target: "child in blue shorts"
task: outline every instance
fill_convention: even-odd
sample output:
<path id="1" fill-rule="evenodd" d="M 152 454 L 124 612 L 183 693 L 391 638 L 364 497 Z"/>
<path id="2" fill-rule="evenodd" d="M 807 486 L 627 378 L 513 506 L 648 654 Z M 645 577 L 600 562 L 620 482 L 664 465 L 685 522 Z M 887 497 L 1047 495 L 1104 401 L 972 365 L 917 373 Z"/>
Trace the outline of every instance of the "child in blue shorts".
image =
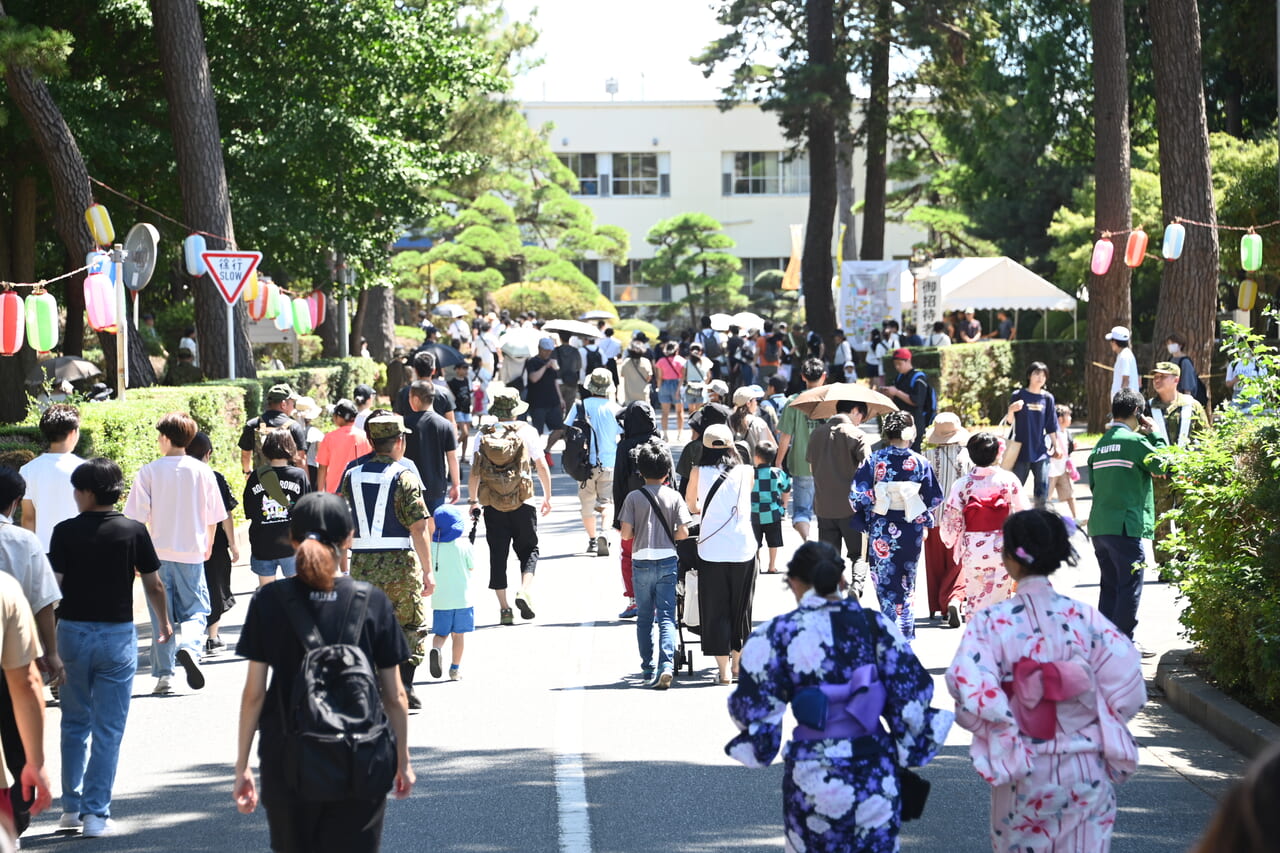
<path id="1" fill-rule="evenodd" d="M 436 586 L 432 601 L 434 607 L 432 648 L 429 653 L 429 671 L 433 678 L 442 678 L 441 652 L 447 637 L 452 637 L 452 662 L 448 672 L 451 681 L 460 680 L 460 664 L 464 648 L 464 635 L 475 630 L 474 611 L 470 601 L 469 590 L 470 574 L 473 568 L 473 557 L 470 543 L 463 537 L 465 522 L 462 512 L 450 504 L 444 504 L 434 512 L 435 531 L 432 537 L 432 562 L 434 567 Z"/>

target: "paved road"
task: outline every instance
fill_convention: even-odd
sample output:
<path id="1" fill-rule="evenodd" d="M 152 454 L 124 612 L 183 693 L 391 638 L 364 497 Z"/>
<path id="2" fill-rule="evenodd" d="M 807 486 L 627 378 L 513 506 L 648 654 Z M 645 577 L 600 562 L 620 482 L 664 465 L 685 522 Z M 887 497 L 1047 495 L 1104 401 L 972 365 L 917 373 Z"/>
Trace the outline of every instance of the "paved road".
<path id="1" fill-rule="evenodd" d="M 418 784 L 409 800 L 388 805 L 384 849 L 388 851 L 740 851 L 780 849 L 780 769 L 749 770 L 727 760 L 722 747 L 734 730 L 724 710 L 729 689 L 712 683 L 714 664 L 695 654 L 695 670 L 667 693 L 640 689 L 634 625 L 615 618 L 623 603 L 616 558 L 587 558 L 571 481 L 556 476 L 554 512 L 542 525 L 543 554 L 534 595 L 538 619 L 506 628 L 497 626 L 497 609 L 481 569 L 472 582 L 479 630 L 468 642 L 463 682 L 431 682 L 423 667 L 418 688 L 426 707 L 411 718 L 410 730 Z M 70 841 L 51 834 L 58 812 L 39 817 L 22 842 L 28 851 L 84 844 L 106 851 L 266 851 L 266 817 L 238 815 L 229 795 L 243 663 L 230 655 L 208 662 L 205 690 L 152 698 L 153 679 L 140 667 L 116 788 L 114 815 L 127 833 L 113 839 Z M 1225 787 L 1241 770 L 1244 760 L 1153 696 L 1135 725 L 1141 744 L 1141 769 L 1119 792 L 1120 811 L 1114 845 L 1115 851 L 1182 851 L 1193 843 Z M 966 733 L 956 728 L 939 758 L 923 772 L 935 785 L 924 820 L 906 826 L 903 849 L 926 851 L 985 851 L 989 791 L 969 766 Z M 1145 589 L 1138 637 L 1156 651 L 1179 646 L 1172 590 L 1150 582 Z M 935 704 L 950 707 L 941 678 L 959 640 L 956 631 L 922 626 L 915 649 L 936 679 Z M 777 578 L 760 576 L 754 614 L 764 620 L 795 605 Z M 1062 573 L 1058 587 L 1095 600 L 1097 567 L 1088 553 L 1080 567 Z M 237 633 L 255 580 L 244 565 L 234 574 L 239 603 L 224 619 L 228 641 Z M 57 709 L 49 709 L 50 767 L 58 793 Z M 486 552 L 481 539 L 476 557 L 485 566 Z M 787 553 L 799 540 L 789 531 Z"/>

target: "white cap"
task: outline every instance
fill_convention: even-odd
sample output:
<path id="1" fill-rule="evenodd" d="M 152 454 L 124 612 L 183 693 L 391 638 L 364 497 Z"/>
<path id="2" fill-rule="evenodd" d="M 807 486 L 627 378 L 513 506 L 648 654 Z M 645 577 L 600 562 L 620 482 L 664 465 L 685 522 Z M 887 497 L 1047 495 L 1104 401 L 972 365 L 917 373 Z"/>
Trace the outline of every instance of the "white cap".
<path id="1" fill-rule="evenodd" d="M 1130 330 L 1122 326 L 1116 326 L 1111 329 L 1109 333 L 1105 336 L 1107 340 L 1113 340 L 1121 342 L 1128 342 L 1130 339 Z"/>

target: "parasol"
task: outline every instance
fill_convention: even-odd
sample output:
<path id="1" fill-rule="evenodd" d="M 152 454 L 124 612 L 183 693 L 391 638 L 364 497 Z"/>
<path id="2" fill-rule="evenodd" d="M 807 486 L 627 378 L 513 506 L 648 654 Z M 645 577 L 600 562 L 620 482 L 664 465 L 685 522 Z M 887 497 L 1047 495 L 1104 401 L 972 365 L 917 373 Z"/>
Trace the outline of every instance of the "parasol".
<path id="1" fill-rule="evenodd" d="M 866 404 L 868 409 L 867 418 L 874 417 L 892 411 L 900 409 L 892 399 L 860 383 L 851 383 L 839 382 L 802 392 L 789 404 L 813 419 L 825 419 L 836 415 L 836 402 L 842 400 L 860 401 Z"/>
<path id="2" fill-rule="evenodd" d="M 595 326 L 585 322 L 574 320 L 564 319 L 560 320 L 553 320 L 543 325 L 542 332 L 563 332 L 568 334 L 594 338 L 602 337 L 604 333 Z"/>

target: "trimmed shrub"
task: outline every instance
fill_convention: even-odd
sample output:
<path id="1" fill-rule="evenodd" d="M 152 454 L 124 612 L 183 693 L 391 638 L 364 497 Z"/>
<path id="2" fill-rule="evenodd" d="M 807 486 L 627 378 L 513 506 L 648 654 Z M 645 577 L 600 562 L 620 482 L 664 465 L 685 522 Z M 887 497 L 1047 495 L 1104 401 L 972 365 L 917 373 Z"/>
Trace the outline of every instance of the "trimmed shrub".
<path id="1" fill-rule="evenodd" d="M 531 310 L 537 311 L 540 317 L 552 318 L 563 317 L 575 318 L 581 314 L 593 310 L 616 311 L 612 303 L 596 289 L 580 288 L 571 284 L 549 281 L 510 284 L 501 288 L 492 294 L 492 298 L 499 307 L 515 313 Z"/>
<path id="2" fill-rule="evenodd" d="M 1193 447 L 1166 451 L 1173 467 L 1171 482 L 1180 504 L 1170 515 L 1176 530 L 1163 542 L 1175 557 L 1162 568 L 1172 574 L 1187 604 L 1180 617 L 1188 636 L 1202 652 L 1212 676 L 1230 693 L 1280 712 L 1280 414 L 1280 390 L 1273 379 L 1280 371 L 1280 355 L 1255 336 L 1243 336 L 1240 327 L 1230 324 L 1235 329 L 1228 347 L 1237 353 L 1251 350 L 1258 364 L 1270 377 L 1251 382 L 1245 392 L 1258 403 L 1251 414 L 1228 407 L 1219 410 L 1212 428 Z"/>
<path id="3" fill-rule="evenodd" d="M 364 383 L 379 388 L 385 375 L 385 366 L 363 357 L 354 357 L 345 359 L 338 358 L 313 361 L 290 369 L 279 371 L 261 371 L 256 381 L 259 391 L 258 404 L 249 411 L 260 411 L 261 398 L 272 385 L 287 383 L 300 394 L 313 397 L 320 404 L 336 402 L 340 399 L 351 397 L 356 385 Z"/>

